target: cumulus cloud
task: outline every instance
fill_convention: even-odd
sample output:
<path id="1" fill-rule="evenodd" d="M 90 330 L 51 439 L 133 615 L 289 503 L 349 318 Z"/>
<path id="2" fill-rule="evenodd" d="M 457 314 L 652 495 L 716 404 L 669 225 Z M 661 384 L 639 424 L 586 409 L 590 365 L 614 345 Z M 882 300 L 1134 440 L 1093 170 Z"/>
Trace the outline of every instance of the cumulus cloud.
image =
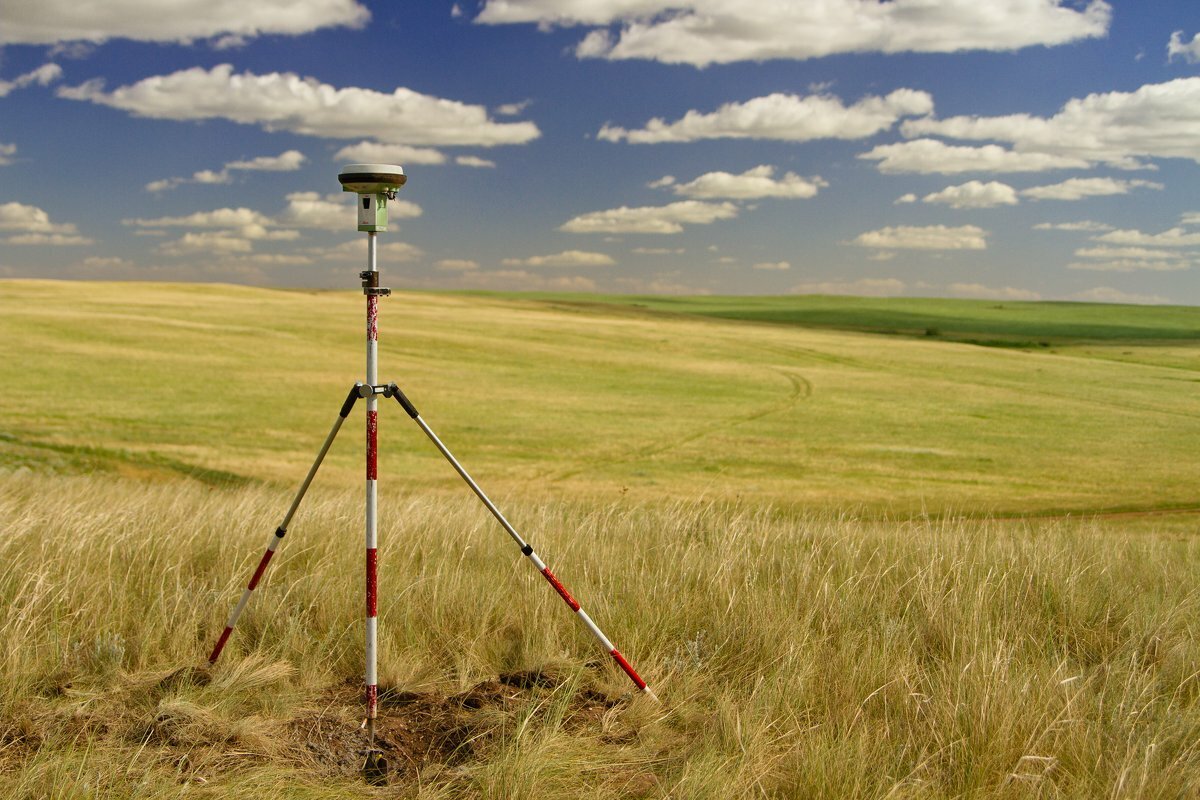
<path id="1" fill-rule="evenodd" d="M 961 140 L 986 140 L 1009 143 L 1018 154 L 1105 164 L 1120 168 L 1145 168 L 1145 158 L 1184 158 L 1200 163 L 1200 138 L 1195 134 L 1200 127 L 1200 76 L 1144 86 L 1132 92 L 1098 93 L 1070 100 L 1052 117 L 1017 114 L 993 117 L 961 116 L 938 120 L 932 117 L 905 121 L 900 130 L 907 137 L 932 135 Z"/>
<path id="2" fill-rule="evenodd" d="M 866 278 L 853 281 L 838 281 L 806 282 L 795 285 L 789 291 L 794 294 L 855 295 L 859 296 L 880 297 L 898 296 L 904 293 L 907 287 L 903 281 L 894 278 L 882 279 L 875 279 Z"/>
<path id="3" fill-rule="evenodd" d="M 363 141 L 356 144 L 343 147 L 334 156 L 335 160 L 344 162 L 436 165 L 444 164 L 447 160 L 445 155 L 437 149 L 396 144 L 391 144 L 369 141 Z"/>
<path id="4" fill-rule="evenodd" d="M 317 137 L 339 139 L 365 138 L 409 145 L 469 145 L 488 146 L 527 143 L 541 134 L 532 122 L 499 123 L 489 119 L 485 107 L 426 95 L 401 87 L 389 94 L 357 87 L 339 88 L 291 73 L 234 74 L 232 65 L 222 64 L 207 70 L 197 67 L 145 79 L 107 92 L 101 81 L 90 81 L 75 87 L 60 87 L 58 96 L 117 108 L 142 117 L 177 120 L 223 119 L 238 123 L 257 125 L 268 131 L 284 131 Z"/>
<path id="5" fill-rule="evenodd" d="M 753 264 L 752 268 L 756 270 L 769 271 L 785 271 L 791 269 L 791 265 L 788 261 L 783 260 L 775 262 L 761 262 Z"/>
<path id="6" fill-rule="evenodd" d="M 1142 247 L 1115 247 L 1103 245 L 1099 246 L 1077 249 L 1074 254 L 1078 257 L 1104 259 L 1131 259 L 1154 260 L 1167 260 L 1179 258 L 1179 252 L 1167 249 L 1157 249 Z"/>
<path id="7" fill-rule="evenodd" d="M 1193 36 L 1189 44 L 1183 41 L 1183 31 L 1174 31 L 1171 36 L 1168 45 L 1168 60 L 1173 60 L 1178 57 L 1190 63 L 1200 62 L 1200 33 Z"/>
<path id="8" fill-rule="evenodd" d="M 371 18 L 367 9 L 354 0 L 258 0 L 250 4 L 239 0 L 174 0 L 169 3 L 92 2 L 80 3 L 73 0 L 39 0 L 5 5 L 3 26 L 0 30 L 0 44 L 51 44 L 77 41 L 99 43 L 118 38 L 157 42 L 182 42 L 230 35 L 244 39 L 265 34 L 300 35 L 331 26 L 361 27 Z"/>
<path id="9" fill-rule="evenodd" d="M 669 176 L 651 183 L 654 188 L 670 186 L 676 195 L 700 199 L 721 199 L 798 198 L 802 199 L 814 197 L 821 188 L 827 187 L 828 183 L 819 177 L 804 178 L 789 171 L 778 179 L 774 177 L 775 167 L 767 165 L 760 165 L 739 174 L 717 171 L 706 173 L 687 183 L 678 183 Z"/>
<path id="10" fill-rule="evenodd" d="M 1109 231 L 1113 229 L 1112 225 L 1095 221 L 1087 220 L 1058 223 L 1038 223 L 1033 226 L 1035 230 L 1053 230 L 1073 232 L 1100 232 Z"/>
<path id="11" fill-rule="evenodd" d="M 468 259 L 443 259 L 436 262 L 435 267 L 440 270 L 447 271 L 473 271 L 479 269 L 479 262 Z"/>
<path id="12" fill-rule="evenodd" d="M 1089 197 L 1119 195 L 1126 194 L 1136 188 L 1159 190 L 1164 188 L 1163 184 L 1144 180 L 1121 180 L 1110 178 L 1074 178 L 1055 184 L 1028 188 L 1021 191 L 1021 195 L 1038 200 L 1057 200 L 1072 201 Z"/>
<path id="13" fill-rule="evenodd" d="M 1011 287 L 991 287 L 977 283 L 965 283 L 957 282 L 947 285 L 947 290 L 952 296 L 976 299 L 1022 301 L 1036 301 L 1041 299 L 1041 295 L 1034 291 Z"/>
<path id="14" fill-rule="evenodd" d="M 19 76 L 11 81 L 0 80 L 0 98 L 7 96 L 14 90 L 23 88 L 35 84 L 46 86 L 60 79 L 62 75 L 62 69 L 57 64 L 47 63 L 32 71 Z M 0 42 L 4 34 L 0 32 Z"/>
<path id="15" fill-rule="evenodd" d="M 494 161 L 470 155 L 464 155 L 455 157 L 455 163 L 461 166 L 477 168 L 495 168 L 496 164 Z"/>
<path id="16" fill-rule="evenodd" d="M 286 196 L 287 204 L 283 211 L 274 217 L 259 211 L 243 207 L 206 210 L 180 216 L 123 219 L 123 224 L 135 228 L 139 232 L 162 233 L 174 229 L 185 229 L 181 238 L 161 244 L 158 250 L 165 255 L 182 256 L 206 252 L 222 255 L 251 253 L 256 242 L 292 241 L 301 237 L 298 229 L 345 230 L 354 224 L 353 195 L 345 193 L 320 194 L 316 192 L 297 192 Z M 416 204 L 397 200 L 388 203 L 389 218 L 419 217 L 423 211 Z"/>
<path id="17" fill-rule="evenodd" d="M 860 234 L 851 243 L 859 246 L 889 250 L 894 249 L 944 250 L 985 250 L 987 232 L 973 225 L 950 227 L 942 225 L 928 226 L 890 226 Z"/>
<path id="18" fill-rule="evenodd" d="M 924 139 L 880 145 L 865 153 L 858 155 L 860 159 L 877 161 L 879 171 L 886 174 L 908 173 L 927 174 L 954 174 L 972 172 L 1002 173 L 1035 172 L 1057 169 L 1075 169 L 1089 167 L 1089 162 L 1081 158 L 1036 152 L 1018 152 L 993 144 L 978 146 L 950 145 L 934 139 Z"/>
<path id="19" fill-rule="evenodd" d="M 260 212 L 244 207 L 226 208 L 197 212 L 185 216 L 148 218 L 131 218 L 123 220 L 124 225 L 144 228 L 239 228 L 251 226 L 265 227 L 272 224 L 271 218 Z"/>
<path id="20" fill-rule="evenodd" d="M 1176 227 L 1156 234 L 1148 234 L 1136 229 L 1114 230 L 1097 237 L 1097 241 L 1112 244 L 1138 246 L 1163 247 L 1185 247 L 1200 246 L 1200 232 L 1189 232 L 1180 227 Z"/>
<path id="21" fill-rule="evenodd" d="M 1087 302 L 1130 304 L 1169 304 L 1169 299 L 1161 296 L 1136 293 L 1128 293 L 1111 287 L 1101 286 L 1074 294 L 1070 299 Z"/>
<path id="22" fill-rule="evenodd" d="M 39 207 L 15 202 L 0 203 L 0 232 L 9 232 L 7 236 L 0 238 L 0 243 L 18 245 L 79 246 L 92 244 L 93 240 L 79 234 L 74 224 L 53 222 L 46 211 Z"/>
<path id="23" fill-rule="evenodd" d="M 557 267 L 576 268 L 610 266 L 616 263 L 611 257 L 603 253 L 574 250 L 567 250 L 559 253 L 542 256 L 534 256 L 522 259 L 518 258 L 507 258 L 502 260 L 502 265 L 509 267 Z"/>
<path id="24" fill-rule="evenodd" d="M 971 181 L 961 185 L 947 187 L 943 190 L 926 195 L 923 199 L 924 203 L 944 204 L 957 209 L 971 209 L 988 208 L 1005 205 L 1015 205 L 1019 202 L 1016 190 L 1006 184 L 998 182 L 989 182 Z"/>
<path id="25" fill-rule="evenodd" d="M 929 114 L 933 109 L 933 100 L 927 92 L 899 88 L 885 97 L 869 96 L 848 107 L 839 98 L 825 94 L 803 96 L 775 93 L 739 103 L 726 103 L 710 114 L 690 109 L 680 120 L 669 123 L 660 118 L 651 119 L 643 129 L 628 130 L 605 124 L 599 132 L 598 138 L 613 142 L 625 141 L 635 144 L 696 141 L 706 139 L 764 139 L 799 142 L 821 139 L 856 139 L 865 138 L 890 128 L 902 117 Z"/>
<path id="26" fill-rule="evenodd" d="M 8 165 L 12 163 L 12 157 L 16 155 L 17 149 L 16 145 L 4 143 L 0 142 L 0 166 Z"/>
<path id="27" fill-rule="evenodd" d="M 735 218 L 739 212 L 737 206 L 730 202 L 714 203 L 695 200 L 673 202 L 665 206 L 628 207 L 592 212 L 578 216 L 560 226 L 560 230 L 573 233 L 636 233 L 673 234 L 681 232 L 684 224 L 710 224 L 714 221 Z"/>
<path id="28" fill-rule="evenodd" d="M 169 190 L 188 183 L 203 184 L 226 184 L 232 182 L 232 171 L 260 171 L 277 172 L 298 170 L 306 161 L 306 157 L 298 150 L 289 150 L 277 156 L 262 156 L 247 160 L 229 162 L 220 170 L 202 170 L 195 173 L 189 178 L 177 177 L 162 179 L 150 182 L 145 187 L 147 191 L 154 192 Z"/>
<path id="29" fill-rule="evenodd" d="M 495 108 L 495 113 L 502 116 L 515 116 L 522 113 L 532 104 L 532 100 L 528 99 L 524 101 L 514 103 L 502 104 Z"/>
<path id="30" fill-rule="evenodd" d="M 967 50 L 1013 50 L 1034 45 L 1055 45 L 1106 34 L 1112 10 L 1106 2 L 1093 0 L 1080 10 L 1056 0 L 991 0 L 986 4 L 964 0 L 893 0 L 884 4 L 873 0 L 825 0 L 819 3 L 786 1 L 747 3 L 736 0 L 588 0 L 563 3 L 558 0 L 489 0 L 475 20 L 484 24 L 537 23 L 545 29 L 555 26 L 595 26 L 575 48 L 578 58 L 647 59 L 702 67 L 713 63 L 816 58 L 838 53 L 883 52 L 955 52 Z M 609 29 L 619 24 L 615 36 Z"/>

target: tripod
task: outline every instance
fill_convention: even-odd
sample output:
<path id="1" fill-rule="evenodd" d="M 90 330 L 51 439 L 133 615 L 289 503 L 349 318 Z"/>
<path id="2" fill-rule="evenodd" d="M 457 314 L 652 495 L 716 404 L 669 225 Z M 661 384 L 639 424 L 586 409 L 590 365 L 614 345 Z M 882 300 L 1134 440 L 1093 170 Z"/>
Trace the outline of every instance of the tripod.
<path id="1" fill-rule="evenodd" d="M 390 295 L 390 289 L 379 287 L 376 232 L 386 229 L 386 203 L 406 180 L 402 168 L 390 165 L 366 164 L 347 166 L 339 177 L 346 191 L 355 191 L 359 196 L 358 210 L 359 230 L 368 232 L 367 269 L 359 273 L 366 298 L 366 380 L 351 387 L 332 427 L 277 529 L 272 533 L 266 549 L 207 660 L 215 664 L 289 526 L 335 438 L 358 400 L 366 400 L 366 479 L 365 508 L 366 582 L 365 695 L 368 756 L 364 770 L 370 778 L 378 779 L 386 774 L 386 763 L 374 745 L 378 699 L 377 660 L 377 555 L 378 397 L 395 400 L 444 457 L 560 597 L 566 603 L 638 689 L 657 701 L 653 692 L 528 543 L 511 524 L 420 415 L 416 408 L 395 383 L 378 383 L 378 299 Z"/>

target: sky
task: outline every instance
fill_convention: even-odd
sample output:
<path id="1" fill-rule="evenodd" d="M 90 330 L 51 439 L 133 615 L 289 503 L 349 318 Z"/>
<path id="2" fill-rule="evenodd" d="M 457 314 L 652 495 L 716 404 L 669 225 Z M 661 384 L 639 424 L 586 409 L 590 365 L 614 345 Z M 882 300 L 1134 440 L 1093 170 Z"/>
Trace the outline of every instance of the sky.
<path id="1" fill-rule="evenodd" d="M 0 0 L 0 277 L 217 282 L 284 287 L 357 288 L 367 246 L 355 227 L 354 196 L 341 192 L 336 175 L 345 163 L 402 164 L 408 175 L 378 242 L 383 284 L 397 288 L 692 294 L 838 294 L 1200 305 L 1200 2 L 1196 0 L 400 0 L 110 0 Z"/>

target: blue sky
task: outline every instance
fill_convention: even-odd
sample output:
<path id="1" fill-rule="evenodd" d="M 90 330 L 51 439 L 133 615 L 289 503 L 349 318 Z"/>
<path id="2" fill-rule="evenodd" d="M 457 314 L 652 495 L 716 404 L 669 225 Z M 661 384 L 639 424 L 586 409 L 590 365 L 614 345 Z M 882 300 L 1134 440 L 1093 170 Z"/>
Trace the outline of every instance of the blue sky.
<path id="1" fill-rule="evenodd" d="M 278 286 L 355 287 L 365 248 L 335 176 L 342 164 L 364 160 L 403 164 L 410 177 L 379 246 L 385 282 L 395 287 L 743 294 L 825 293 L 1200 304 L 1200 5 L 1194 0 L 890 0 L 761 0 L 500 0 L 390 3 L 355 0 L 191 0 L 81 4 L 66 0 L 5 0 L 0 5 L 0 277 L 215 281 Z"/>

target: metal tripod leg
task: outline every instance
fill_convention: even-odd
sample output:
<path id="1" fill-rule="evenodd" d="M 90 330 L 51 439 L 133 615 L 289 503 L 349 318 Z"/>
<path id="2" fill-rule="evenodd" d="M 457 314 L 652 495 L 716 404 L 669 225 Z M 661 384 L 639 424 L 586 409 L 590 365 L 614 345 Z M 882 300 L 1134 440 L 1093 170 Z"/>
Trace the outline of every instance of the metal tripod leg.
<path id="1" fill-rule="evenodd" d="M 254 572 L 250 581 L 229 617 L 225 627 L 208 659 L 210 665 L 215 664 L 227 642 L 238 619 L 248 603 L 251 595 L 261 579 L 275 551 L 286 533 L 287 527 L 298 508 L 324 458 L 328 452 L 336 436 L 357 400 L 366 393 L 372 393 L 370 388 L 361 383 L 356 383 L 347 396 L 340 410 L 339 415 L 323 444 L 282 521 L 271 537 L 267 548 Z"/>
<path id="2" fill-rule="evenodd" d="M 522 552 L 533 564 L 564 601 L 578 616 L 604 649 L 639 689 L 657 702 L 657 697 L 635 670 L 591 619 L 574 598 L 505 517 L 420 416 L 417 410 L 394 382 L 386 386 L 385 396 L 392 396 L 416 423 L 520 548 Z"/>

